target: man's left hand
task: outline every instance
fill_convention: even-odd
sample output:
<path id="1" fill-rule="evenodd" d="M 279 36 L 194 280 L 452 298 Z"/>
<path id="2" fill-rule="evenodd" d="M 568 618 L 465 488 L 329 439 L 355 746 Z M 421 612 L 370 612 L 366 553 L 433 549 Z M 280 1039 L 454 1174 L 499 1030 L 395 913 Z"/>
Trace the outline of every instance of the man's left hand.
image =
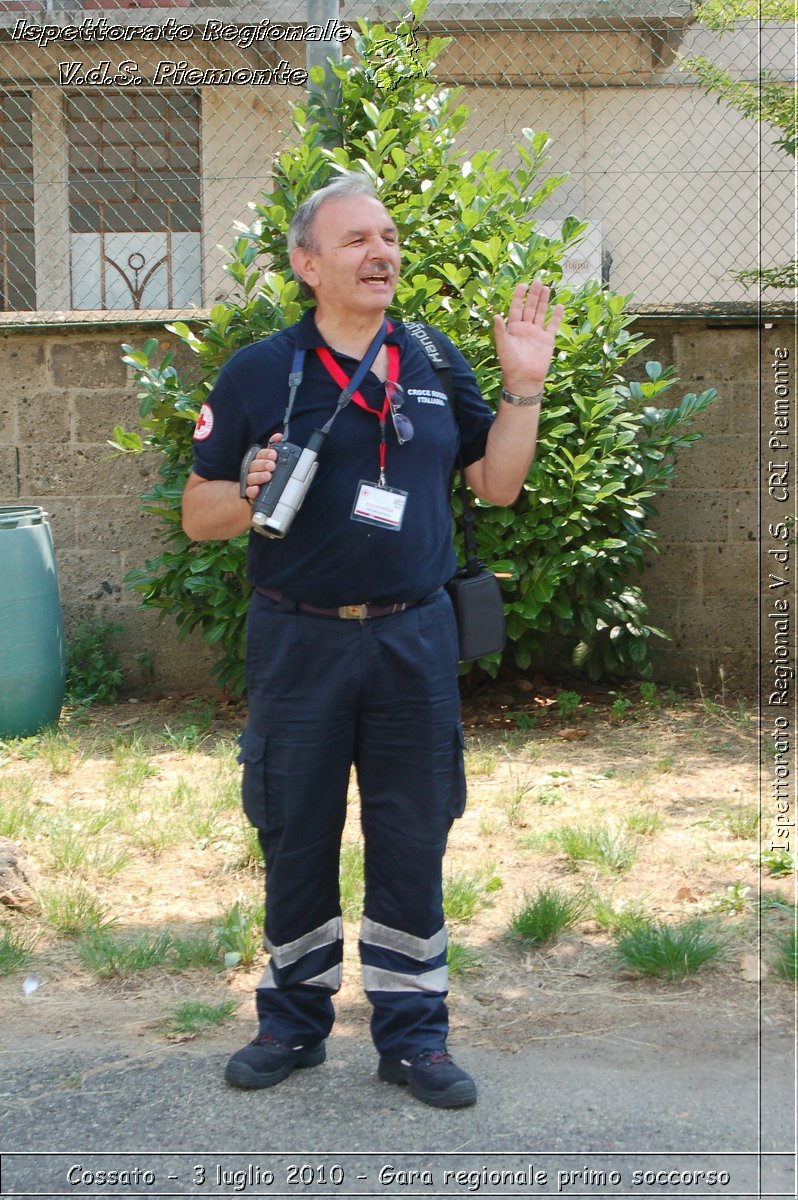
<path id="1" fill-rule="evenodd" d="M 513 294 L 506 321 L 499 315 L 494 316 L 494 331 L 497 355 L 502 371 L 504 388 L 518 395 L 532 395 L 542 390 L 553 355 L 555 337 L 565 310 L 560 303 L 554 307 L 547 323 L 546 314 L 551 290 L 536 280 L 527 290 L 526 284 L 517 286 Z"/>

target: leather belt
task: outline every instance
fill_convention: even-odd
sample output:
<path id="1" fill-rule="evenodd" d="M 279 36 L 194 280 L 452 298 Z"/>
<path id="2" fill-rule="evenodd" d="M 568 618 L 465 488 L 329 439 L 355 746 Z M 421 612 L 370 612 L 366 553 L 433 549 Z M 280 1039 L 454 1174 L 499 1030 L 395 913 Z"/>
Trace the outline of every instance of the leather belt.
<path id="1" fill-rule="evenodd" d="M 291 612 L 301 612 L 323 617 L 347 620 L 365 620 L 397 614 L 423 603 L 423 599 L 402 602 L 384 606 L 367 603 L 346 605 L 335 608 L 324 608 L 297 601 L 276 590 L 256 586 L 256 592 L 284 606 L 282 611 Z"/>

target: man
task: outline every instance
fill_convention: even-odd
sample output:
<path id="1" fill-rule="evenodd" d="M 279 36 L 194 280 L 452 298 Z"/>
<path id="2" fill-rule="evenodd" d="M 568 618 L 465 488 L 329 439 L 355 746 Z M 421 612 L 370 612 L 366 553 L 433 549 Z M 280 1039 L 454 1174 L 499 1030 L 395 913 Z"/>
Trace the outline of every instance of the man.
<path id="1" fill-rule="evenodd" d="M 296 1069 L 322 1064 L 342 971 L 342 928 L 337 875 L 350 769 L 357 770 L 365 854 L 365 893 L 359 948 L 381 1080 L 409 1086 L 413 1096 L 435 1107 L 463 1107 L 476 1102 L 475 1082 L 449 1056 L 442 864 L 449 828 L 465 806 L 456 624 L 444 584 L 455 571 L 449 502 L 452 471 L 459 452 L 471 490 L 490 504 L 511 505 L 523 484 L 534 454 L 540 401 L 562 312 L 558 305 L 545 323 L 549 291 L 537 282 L 515 291 L 507 320 L 495 317 L 495 338 L 505 389 L 495 420 L 460 352 L 448 341 L 456 415 L 424 351 L 398 322 L 384 322 L 398 282 L 400 251 L 397 229 L 366 178 L 351 174 L 315 194 L 297 210 L 288 236 L 292 269 L 316 303 L 296 326 L 238 352 L 223 369 L 196 427 L 194 468 L 183 495 L 183 528 L 193 540 L 236 537 L 250 527 L 250 506 L 271 479 L 281 438 L 304 448 L 315 429 L 327 427 L 315 477 L 285 537 L 250 536 L 248 573 L 254 589 L 247 630 L 248 723 L 241 740 L 243 806 L 260 837 L 266 864 L 265 944 L 271 959 L 256 992 L 260 1034 L 227 1063 L 227 1083 L 244 1088 L 272 1087 Z M 245 500 L 239 494 L 239 465 L 252 444 L 262 446 L 245 475 Z M 348 382 L 358 385 L 350 403 L 338 405 Z"/>

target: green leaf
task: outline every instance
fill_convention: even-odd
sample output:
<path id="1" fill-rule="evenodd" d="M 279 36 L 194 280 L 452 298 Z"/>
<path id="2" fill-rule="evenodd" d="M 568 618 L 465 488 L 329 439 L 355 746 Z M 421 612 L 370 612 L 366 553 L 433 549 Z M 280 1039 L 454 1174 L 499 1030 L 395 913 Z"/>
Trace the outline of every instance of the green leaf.
<path id="1" fill-rule="evenodd" d="M 121 426 L 115 426 L 113 432 L 113 438 L 108 440 L 108 444 L 122 454 L 134 453 L 139 454 L 143 452 L 145 448 L 143 440 L 139 433 L 125 431 Z"/>
<path id="2" fill-rule="evenodd" d="M 570 241 L 587 230 L 588 226 L 587 222 L 584 222 L 573 216 L 568 216 L 562 224 L 561 235 L 563 242 Z"/>

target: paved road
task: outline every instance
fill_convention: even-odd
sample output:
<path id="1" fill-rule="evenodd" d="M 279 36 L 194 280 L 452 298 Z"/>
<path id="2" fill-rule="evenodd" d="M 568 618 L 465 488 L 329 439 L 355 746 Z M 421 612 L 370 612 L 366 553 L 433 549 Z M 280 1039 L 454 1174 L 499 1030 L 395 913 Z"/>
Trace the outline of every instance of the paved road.
<path id="1" fill-rule="evenodd" d="M 510 1055 L 483 1047 L 452 1046 L 459 1060 L 479 1080 L 479 1102 L 472 1110 L 436 1111 L 421 1105 L 401 1089 L 377 1081 L 374 1055 L 359 1034 L 334 1033 L 325 1066 L 297 1073 L 274 1090 L 241 1093 L 223 1085 L 222 1070 L 231 1047 L 222 1039 L 158 1048 L 63 1041 L 5 1048 L 1 1059 L 2 1196 L 66 1195 L 71 1196 L 396 1196 L 504 1196 L 764 1197 L 795 1196 L 795 1047 L 791 1033 L 728 1024 L 720 1013 L 715 1027 L 696 1029 L 683 1020 L 634 1031 L 635 1036 L 553 1037 Z M 128 1172 L 117 1185 L 102 1181 L 101 1171 Z"/>

